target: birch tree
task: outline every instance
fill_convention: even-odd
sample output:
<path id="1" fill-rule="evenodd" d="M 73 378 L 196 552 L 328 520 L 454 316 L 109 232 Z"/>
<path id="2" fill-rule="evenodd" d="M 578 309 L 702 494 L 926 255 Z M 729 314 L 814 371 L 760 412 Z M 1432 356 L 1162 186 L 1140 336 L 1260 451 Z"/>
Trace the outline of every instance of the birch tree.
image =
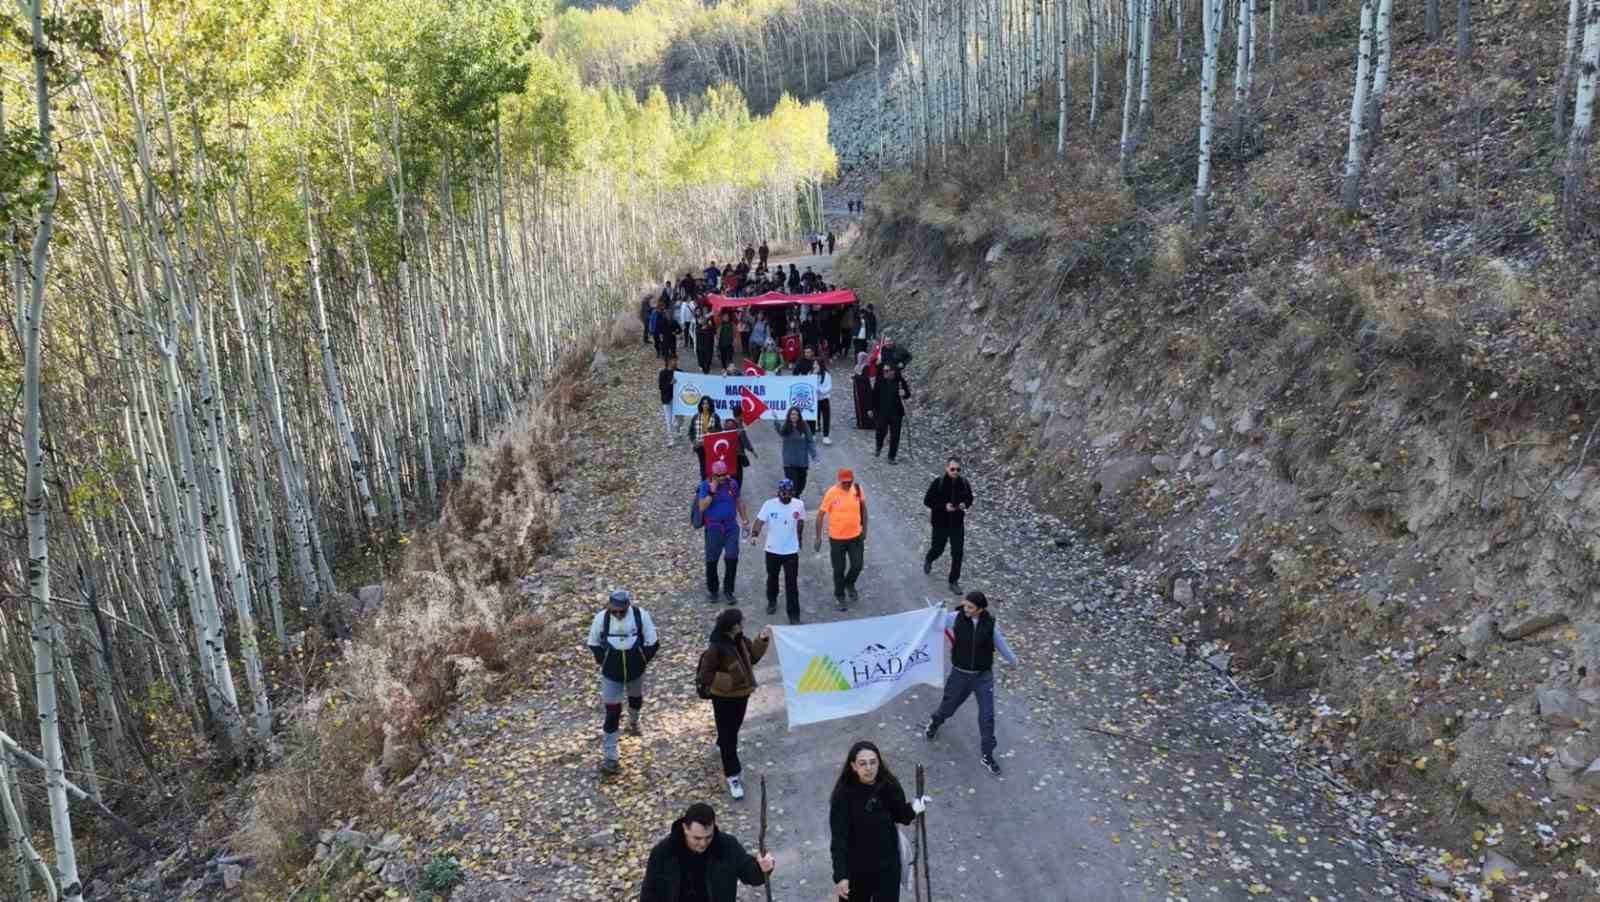
<path id="1" fill-rule="evenodd" d="M 1582 18 L 1581 14 L 1585 6 L 1585 0 L 1569 0 L 1568 16 L 1553 104 L 1553 130 L 1557 143 L 1566 139 L 1568 107 L 1577 75 L 1576 64 L 1579 52 Z"/>
<path id="2" fill-rule="evenodd" d="M 1600 80 L 1600 0 L 1588 0 L 1572 128 L 1570 133 L 1563 189 L 1564 205 L 1575 225 L 1580 221 L 1589 150 L 1593 138 L 1597 80 Z"/>
<path id="3" fill-rule="evenodd" d="M 1201 0 L 1201 14 L 1203 34 L 1203 46 L 1197 179 L 1193 205 L 1193 227 L 1196 232 L 1204 231 L 1207 225 L 1210 188 L 1210 173 L 1215 117 L 1218 58 L 1222 26 L 1223 0 Z"/>
<path id="4" fill-rule="evenodd" d="M 49 276 L 50 249 L 59 190 L 51 102 L 51 66 L 53 53 L 44 33 L 43 0 L 28 0 L 22 5 L 29 31 L 36 118 L 35 163 L 43 188 L 35 217 L 30 257 L 31 280 L 26 298 L 18 297 L 19 329 L 23 344 L 23 453 L 25 469 L 24 504 L 28 549 L 27 575 L 36 703 L 55 856 L 57 894 L 67 902 L 82 902 L 82 893 L 65 781 L 65 758 L 60 734 L 55 669 L 58 639 L 51 592 L 51 563 L 49 551 L 49 523 L 44 483 L 44 455 L 41 437 L 41 374 L 46 287 Z"/>
<path id="5" fill-rule="evenodd" d="M 1347 152 L 1341 194 L 1344 211 L 1348 215 L 1359 213 L 1361 178 L 1365 160 L 1366 142 L 1365 127 L 1366 121 L 1365 110 L 1371 86 L 1370 73 L 1372 67 L 1374 20 L 1373 0 L 1363 0 L 1360 12 L 1360 28 L 1355 79 L 1350 110 Z"/>

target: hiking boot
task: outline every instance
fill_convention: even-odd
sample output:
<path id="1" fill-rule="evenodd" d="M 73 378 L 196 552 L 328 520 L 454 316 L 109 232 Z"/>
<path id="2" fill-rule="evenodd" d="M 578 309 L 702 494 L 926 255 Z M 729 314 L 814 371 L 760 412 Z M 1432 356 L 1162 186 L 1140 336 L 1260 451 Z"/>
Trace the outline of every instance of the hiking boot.
<path id="1" fill-rule="evenodd" d="M 875 449 L 874 457 L 881 457 L 882 450 L 881 446 Z"/>
<path id="2" fill-rule="evenodd" d="M 629 721 L 626 729 L 627 735 L 638 737 L 642 735 L 638 713 L 630 713 Z"/>
<path id="3" fill-rule="evenodd" d="M 741 800 L 745 797 L 745 793 L 740 776 L 732 776 L 727 779 L 731 797 L 735 800 Z"/>
<path id="4" fill-rule="evenodd" d="M 889 465 L 897 465 L 897 460 L 892 457 L 887 460 Z"/>
<path id="5" fill-rule="evenodd" d="M 1001 770 L 1000 766 L 994 758 L 992 754 L 982 754 L 981 761 L 984 767 L 992 774 L 997 776 L 1001 774 Z"/>
<path id="6" fill-rule="evenodd" d="M 954 594 L 958 595 L 962 594 L 962 589 L 959 583 L 955 581 L 950 581 L 948 584 L 949 588 Z"/>
<path id="7" fill-rule="evenodd" d="M 719 597 L 717 591 L 708 591 L 706 595 L 706 601 L 709 603 L 716 603 Z"/>
<path id="8" fill-rule="evenodd" d="M 923 567 L 923 571 L 925 575 L 931 574 L 932 561 L 925 559 Z"/>
<path id="9" fill-rule="evenodd" d="M 940 724 L 936 721 L 931 716 L 924 731 L 925 740 L 933 740 L 936 738 Z"/>
<path id="10" fill-rule="evenodd" d="M 776 614 L 777 608 L 775 603 L 769 603 L 766 608 L 766 614 L 770 616 Z"/>
<path id="11" fill-rule="evenodd" d="M 859 601 L 858 593 L 854 586 L 846 586 L 846 592 L 851 602 Z"/>
<path id="12" fill-rule="evenodd" d="M 734 593 L 731 590 L 723 593 L 723 600 L 726 605 L 731 606 L 738 606 L 739 603 Z"/>
<path id="13" fill-rule="evenodd" d="M 835 595 L 836 605 L 836 610 L 841 611 L 847 611 L 848 606 L 843 595 Z"/>
<path id="14" fill-rule="evenodd" d="M 613 775 L 620 772 L 620 765 L 617 760 L 603 757 L 599 765 L 599 770 L 602 775 Z"/>

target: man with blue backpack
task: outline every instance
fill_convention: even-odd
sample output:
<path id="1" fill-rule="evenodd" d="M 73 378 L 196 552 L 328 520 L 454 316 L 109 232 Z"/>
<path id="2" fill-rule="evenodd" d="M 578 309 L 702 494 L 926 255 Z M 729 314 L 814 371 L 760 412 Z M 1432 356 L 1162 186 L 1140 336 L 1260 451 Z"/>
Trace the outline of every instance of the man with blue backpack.
<path id="1" fill-rule="evenodd" d="M 704 531 L 707 602 L 716 602 L 720 596 L 728 605 L 737 605 L 735 586 L 742 524 L 749 521 L 740 496 L 740 483 L 729 477 L 727 463 L 717 460 L 711 466 L 711 478 L 700 482 L 691 510 L 691 525 Z M 723 561 L 724 573 L 719 587 L 717 565 L 719 558 Z"/>

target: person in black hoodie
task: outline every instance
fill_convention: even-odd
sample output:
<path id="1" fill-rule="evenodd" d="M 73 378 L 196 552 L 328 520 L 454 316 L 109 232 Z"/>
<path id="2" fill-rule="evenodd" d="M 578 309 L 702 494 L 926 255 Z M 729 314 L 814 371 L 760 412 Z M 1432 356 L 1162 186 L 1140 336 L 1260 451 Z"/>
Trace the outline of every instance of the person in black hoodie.
<path id="1" fill-rule="evenodd" d="M 910 824 L 931 800 L 926 796 L 908 802 L 904 788 L 886 766 L 876 745 L 864 740 L 853 743 L 830 799 L 831 859 L 834 898 L 857 902 L 898 902 L 903 868 L 897 824 Z"/>
<path id="2" fill-rule="evenodd" d="M 690 805 L 684 816 L 675 821 L 668 836 L 657 843 L 650 852 L 638 902 L 736 902 L 739 881 L 752 886 L 764 885 L 776 864 L 772 854 L 751 855 L 737 839 L 716 827 L 715 813 L 710 805 L 702 802 Z"/>
<path id="3" fill-rule="evenodd" d="M 961 461 L 952 455 L 947 461 L 945 474 L 934 479 L 925 494 L 924 505 L 930 510 L 932 531 L 931 546 L 924 559 L 924 574 L 930 573 L 934 562 L 942 555 L 948 541 L 951 553 L 951 563 L 948 582 L 951 591 L 959 595 L 961 591 L 959 583 L 964 552 L 964 515 L 975 500 L 970 485 L 961 475 Z"/>
<path id="4" fill-rule="evenodd" d="M 881 456 L 886 435 L 889 439 L 888 461 L 891 465 L 896 463 L 905 411 L 904 400 L 911 398 L 911 390 L 897 368 L 891 364 L 885 364 L 873 384 L 873 404 L 875 424 L 875 456 Z"/>
<path id="5" fill-rule="evenodd" d="M 658 390 L 663 413 L 667 448 L 672 446 L 676 432 L 676 418 L 673 414 L 673 393 L 675 374 L 677 366 L 677 357 L 673 355 L 664 359 L 658 374 Z"/>

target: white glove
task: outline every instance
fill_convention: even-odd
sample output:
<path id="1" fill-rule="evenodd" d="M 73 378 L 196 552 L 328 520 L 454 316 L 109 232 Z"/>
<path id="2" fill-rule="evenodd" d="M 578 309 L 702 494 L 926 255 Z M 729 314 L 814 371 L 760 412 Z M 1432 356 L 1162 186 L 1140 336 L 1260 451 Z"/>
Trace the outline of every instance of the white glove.
<path id="1" fill-rule="evenodd" d="M 911 802 L 911 806 L 915 814 L 919 815 L 924 813 L 927 807 L 931 802 L 931 797 L 925 795 L 915 798 Z"/>

